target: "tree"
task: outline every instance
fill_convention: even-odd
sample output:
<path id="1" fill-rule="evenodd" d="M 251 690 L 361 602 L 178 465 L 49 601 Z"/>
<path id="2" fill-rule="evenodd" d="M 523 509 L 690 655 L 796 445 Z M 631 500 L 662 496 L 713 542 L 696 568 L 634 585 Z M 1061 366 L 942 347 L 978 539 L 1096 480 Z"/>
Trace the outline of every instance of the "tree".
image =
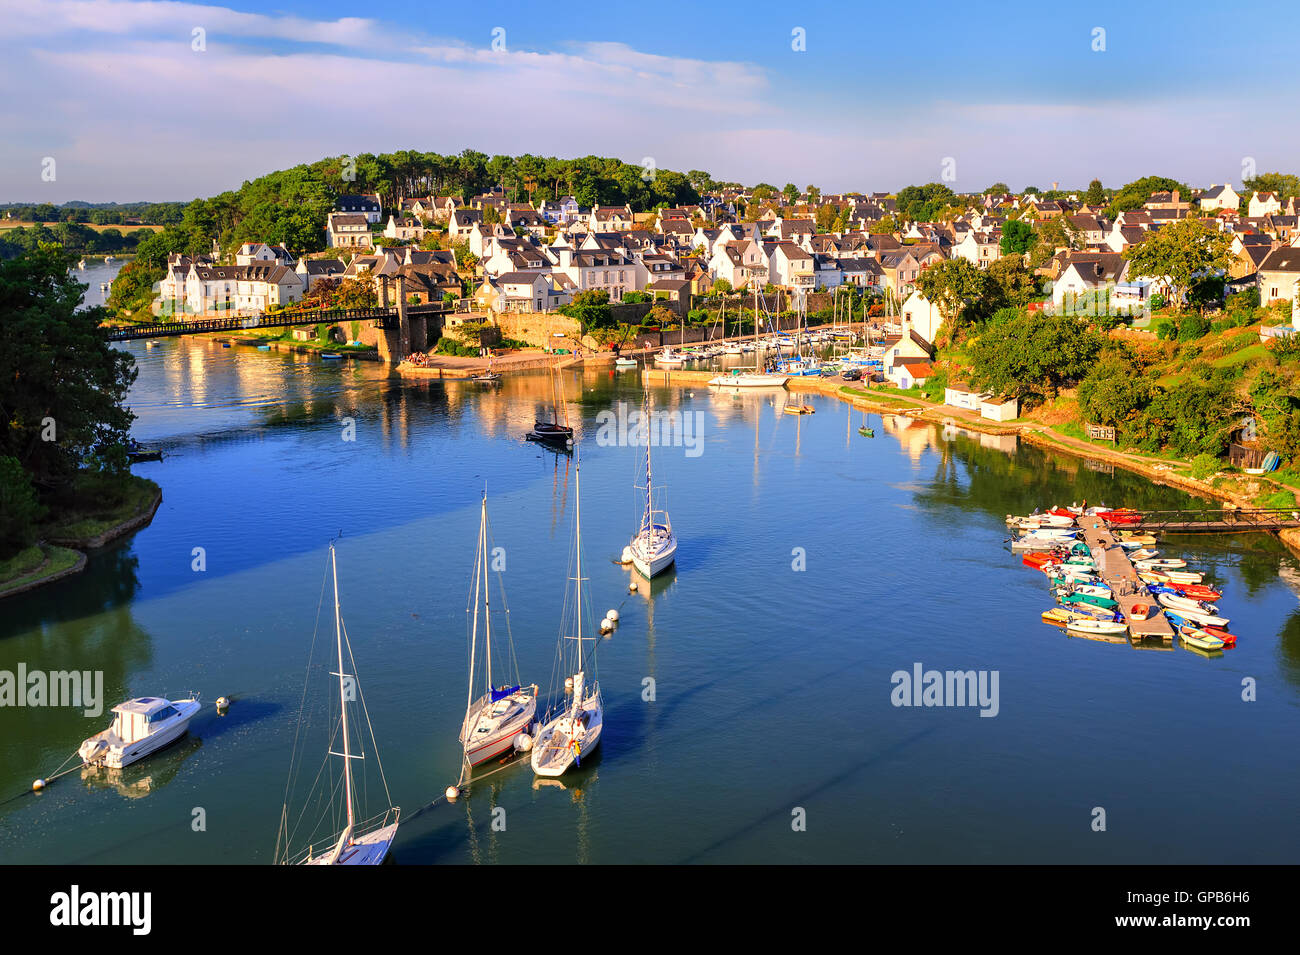
<path id="1" fill-rule="evenodd" d="M 1054 396 L 1060 388 L 1078 381 L 1091 369 L 1106 342 L 1105 336 L 1088 328 L 1072 317 L 1037 314 L 1026 314 L 988 326 L 969 349 L 973 381 L 980 386 L 999 394 L 1018 396 L 1049 390 Z"/>
<path id="2" fill-rule="evenodd" d="M 946 260 L 921 271 L 914 284 L 924 297 L 939 309 L 950 329 L 972 303 L 983 300 L 985 305 L 992 304 L 988 297 L 994 286 L 986 272 L 963 257 Z"/>
<path id="3" fill-rule="evenodd" d="M 1024 306 L 1039 296 L 1038 284 L 1032 273 L 1026 268 L 1020 258 L 1013 256 L 1006 256 L 991 263 L 986 271 L 988 277 L 996 288 L 996 294 L 991 297 L 990 305 L 1004 303 L 1014 306 Z"/>
<path id="4" fill-rule="evenodd" d="M 1028 252 L 1034 243 L 1034 230 L 1030 224 L 1018 219 L 1010 219 L 1003 224 L 1000 245 L 1000 250 L 1003 255 L 1022 255 Z"/>
<path id="5" fill-rule="evenodd" d="M 905 218 L 918 221 L 931 221 L 939 211 L 956 203 L 957 197 L 949 187 L 941 183 L 930 183 L 923 186 L 909 186 L 900 191 L 896 199 L 897 213 Z"/>
<path id="6" fill-rule="evenodd" d="M 1190 199 L 1190 190 L 1186 185 L 1170 178 L 1155 176 L 1146 176 L 1125 185 L 1113 197 L 1108 213 L 1112 217 L 1118 212 L 1139 209 L 1153 193 L 1179 191 L 1183 199 Z"/>
<path id="7" fill-rule="evenodd" d="M 1087 192 L 1085 193 L 1084 200 L 1088 205 L 1099 205 L 1105 202 L 1105 192 L 1100 179 L 1095 179 L 1090 182 Z"/>
<path id="8" fill-rule="evenodd" d="M 0 456 L 0 560 L 5 560 L 34 543 L 36 538 L 36 523 L 45 514 L 45 509 L 39 502 L 29 474 L 14 456 Z"/>
<path id="9" fill-rule="evenodd" d="M 0 264 L 0 398 L 0 418 L 6 425 L 0 433 L 0 456 L 15 457 L 38 485 L 50 486 L 68 480 L 75 471 L 88 465 L 113 472 L 126 469 L 125 448 L 134 414 L 123 403 L 136 374 L 131 354 L 110 348 L 99 326 L 106 313 L 102 308 L 80 309 L 86 287 L 68 273 L 76 259 L 60 248 L 48 245 Z"/>
<path id="10" fill-rule="evenodd" d="M 782 192 L 787 199 L 792 203 L 797 200 L 800 194 L 798 187 L 792 183 L 788 183 L 783 187 Z"/>
<path id="11" fill-rule="evenodd" d="M 1285 174 L 1278 172 L 1260 174 L 1243 182 L 1244 189 L 1254 192 L 1271 192 L 1284 201 L 1289 198 L 1300 195 L 1300 177 L 1292 174 Z"/>
<path id="12" fill-rule="evenodd" d="M 1226 272 L 1230 264 L 1231 236 L 1208 227 L 1201 219 L 1180 219 L 1171 224 L 1147 233 L 1142 241 L 1126 249 L 1123 254 L 1128 261 L 1130 274 L 1136 277 L 1168 277 L 1173 285 L 1177 302 L 1182 302 L 1186 293 L 1197 281 Z"/>
<path id="13" fill-rule="evenodd" d="M 561 306 L 559 312 L 578 321 L 582 333 L 586 334 L 595 329 L 610 328 L 614 326 L 615 322 L 609 300 L 608 291 L 601 289 L 593 289 L 577 293 L 569 305 Z"/>
<path id="14" fill-rule="evenodd" d="M 366 278 L 362 277 L 355 277 L 342 280 L 334 296 L 334 308 L 350 309 L 371 308 L 377 306 L 378 296 L 374 283 Z"/>
<path id="15" fill-rule="evenodd" d="M 1008 194 L 1010 190 L 1009 186 L 1004 182 L 996 182 L 985 189 L 982 194 L 985 195 L 999 195 Z"/>
<path id="16" fill-rule="evenodd" d="M 1156 389 L 1153 383 L 1122 354 L 1112 353 L 1101 358 L 1080 382 L 1078 389 L 1079 406 L 1088 420 L 1094 423 L 1126 430 L 1139 420 L 1141 415 L 1154 396 Z"/>

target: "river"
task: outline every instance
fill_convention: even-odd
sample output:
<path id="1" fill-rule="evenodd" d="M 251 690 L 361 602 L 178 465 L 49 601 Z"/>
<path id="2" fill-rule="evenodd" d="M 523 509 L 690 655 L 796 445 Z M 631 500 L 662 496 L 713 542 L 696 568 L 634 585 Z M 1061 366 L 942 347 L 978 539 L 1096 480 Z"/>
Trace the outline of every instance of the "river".
<path id="1" fill-rule="evenodd" d="M 164 448 L 166 460 L 136 468 L 162 485 L 165 500 L 149 528 L 93 556 L 85 573 L 0 604 L 0 669 L 102 670 L 107 707 L 128 697 L 201 691 L 205 704 L 185 741 L 120 773 L 68 774 L 39 795 L 19 795 L 110 721 L 72 708 L 0 708 L 0 861 L 12 863 L 267 863 L 272 860 L 303 687 L 329 698 L 332 664 L 306 669 L 309 648 L 334 639 L 328 604 L 321 606 L 328 541 L 337 534 L 342 608 L 390 791 L 404 816 L 392 853 L 397 864 L 493 862 L 1291 863 L 1300 840 L 1300 766 L 1293 756 L 1300 711 L 1300 570 L 1278 541 L 1260 536 L 1174 538 L 1161 546 L 1220 584 L 1239 646 L 1215 657 L 1074 639 L 1038 619 L 1052 603 L 1042 580 L 1005 547 L 1004 515 L 1076 500 L 1151 508 L 1186 502 L 1183 492 L 1003 439 L 857 412 L 825 396 L 808 396 L 814 416 L 781 415 L 782 395 L 712 395 L 704 388 L 653 388 L 655 404 L 700 421 L 700 446 L 657 448 L 654 468 L 681 543 L 675 573 L 629 594 L 630 571 L 616 561 L 639 519 L 640 449 L 597 443 L 598 414 L 642 399 L 637 373 L 565 373 L 565 398 L 580 435 L 585 566 L 595 616 L 618 607 L 622 623 L 596 654 L 607 722 L 599 750 L 558 785 L 537 785 L 526 762 L 482 778 L 454 805 L 438 799 L 459 774 L 458 732 L 466 695 L 466 609 L 482 489 L 486 484 L 495 545 L 503 547 L 511 633 L 523 681 L 548 688 L 567 580 L 575 487 L 573 462 L 521 439 L 550 390 L 545 375 L 510 377 L 495 391 L 462 382 L 401 382 L 376 362 L 338 362 L 189 339 L 134 343 L 136 438 Z M 924 669 L 997 671 L 997 716 L 983 718 L 979 707 L 895 707 L 891 676 Z M 323 745 L 304 758 L 308 778 L 326 759 Z M 209 704 L 223 694 L 235 702 L 223 717 Z M 378 769 L 367 741 L 365 776 Z"/>

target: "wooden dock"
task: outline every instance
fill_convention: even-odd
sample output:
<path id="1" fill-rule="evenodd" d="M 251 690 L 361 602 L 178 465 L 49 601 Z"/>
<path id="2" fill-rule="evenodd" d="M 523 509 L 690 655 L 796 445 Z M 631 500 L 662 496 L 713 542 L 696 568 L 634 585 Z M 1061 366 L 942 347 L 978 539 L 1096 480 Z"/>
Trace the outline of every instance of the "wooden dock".
<path id="1" fill-rule="evenodd" d="M 1109 527 L 1098 518 L 1080 517 L 1079 522 L 1082 535 L 1097 566 L 1097 573 L 1111 589 L 1113 597 L 1118 603 L 1132 639 L 1158 638 L 1172 641 L 1173 629 L 1162 612 L 1159 604 L 1140 579 L 1127 554 L 1118 544 Z M 1152 615 L 1145 620 L 1132 620 L 1131 608 L 1138 603 L 1148 604 L 1152 609 Z"/>

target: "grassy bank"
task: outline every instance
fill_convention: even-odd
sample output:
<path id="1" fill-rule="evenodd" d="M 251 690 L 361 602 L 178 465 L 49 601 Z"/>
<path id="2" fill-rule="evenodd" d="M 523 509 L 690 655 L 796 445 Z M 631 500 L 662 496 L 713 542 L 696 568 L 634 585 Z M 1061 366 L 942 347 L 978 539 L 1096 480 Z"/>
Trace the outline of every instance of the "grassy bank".
<path id="1" fill-rule="evenodd" d="M 80 571 L 86 563 L 85 550 L 100 547 L 149 523 L 161 502 L 161 490 L 155 482 L 132 474 L 109 477 L 80 475 L 70 486 L 51 494 L 44 500 L 49 512 L 37 527 L 38 542 L 0 562 L 0 598 L 25 591 Z"/>

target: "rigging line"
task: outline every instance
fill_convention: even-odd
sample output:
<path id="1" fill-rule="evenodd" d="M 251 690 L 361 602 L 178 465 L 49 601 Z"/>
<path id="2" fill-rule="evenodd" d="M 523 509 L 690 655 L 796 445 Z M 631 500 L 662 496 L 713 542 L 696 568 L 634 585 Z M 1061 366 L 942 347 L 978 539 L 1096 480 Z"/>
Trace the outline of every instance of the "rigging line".
<path id="1" fill-rule="evenodd" d="M 314 654 L 325 590 L 328 578 L 328 562 L 322 573 L 322 580 L 317 612 L 305 675 L 292 751 L 289 776 L 286 782 L 285 794 L 283 806 L 286 810 L 294 792 L 296 791 L 295 782 L 296 777 L 295 768 L 297 757 L 299 739 L 303 728 L 302 723 Z"/>
<path id="2" fill-rule="evenodd" d="M 340 620 L 345 642 L 348 648 L 349 659 L 352 664 L 354 683 L 363 714 L 365 718 L 372 745 L 371 747 L 390 808 L 393 804 L 382 765 L 382 761 L 368 711 L 359 679 L 356 675 L 357 670 L 350 642 L 347 636 L 346 624 Z M 363 786 L 367 785 L 363 777 Z"/>

